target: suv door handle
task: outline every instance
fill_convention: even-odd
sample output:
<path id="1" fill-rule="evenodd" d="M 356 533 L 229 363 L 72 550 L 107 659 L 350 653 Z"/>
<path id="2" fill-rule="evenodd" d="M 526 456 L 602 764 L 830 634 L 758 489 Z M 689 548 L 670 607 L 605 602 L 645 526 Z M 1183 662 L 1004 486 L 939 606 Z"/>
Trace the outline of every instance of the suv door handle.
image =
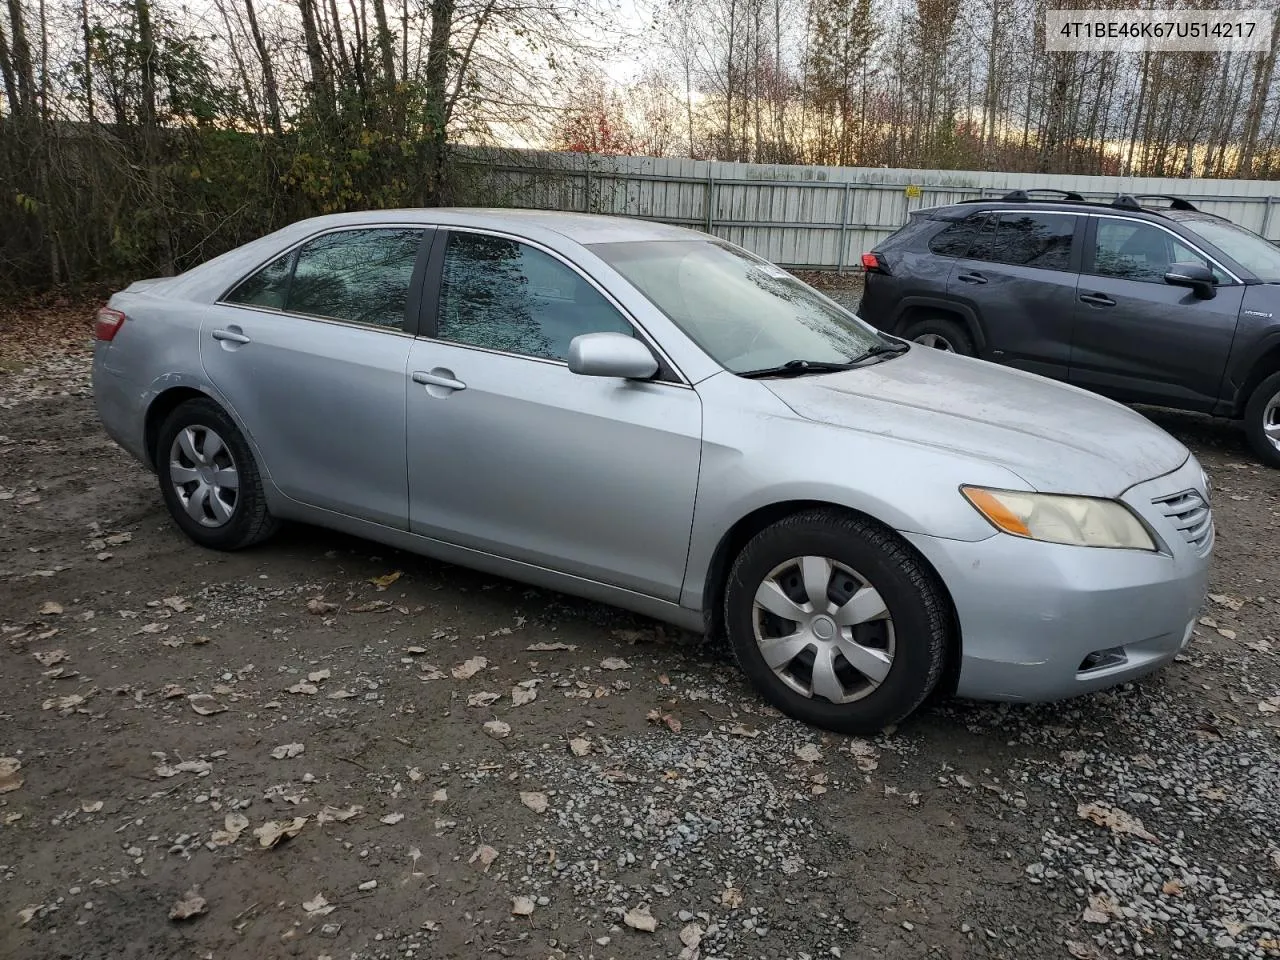
<path id="1" fill-rule="evenodd" d="M 238 344 L 246 344 L 251 342 L 251 338 L 245 335 L 237 329 L 214 329 L 211 334 L 214 340 L 230 342 Z"/>
<path id="2" fill-rule="evenodd" d="M 413 371 L 412 378 L 415 383 L 444 388 L 449 390 L 458 391 L 466 389 L 466 384 L 450 376 L 446 376 L 432 372 L 422 371 Z"/>
<path id="3" fill-rule="evenodd" d="M 1115 306 L 1117 301 L 1102 294 L 1092 293 L 1090 294 L 1084 294 L 1080 295 L 1079 300 L 1092 305 L 1103 307 Z"/>
<path id="4" fill-rule="evenodd" d="M 957 279 L 962 282 L 974 284 L 984 284 L 988 282 L 986 278 L 979 273 L 973 272 L 958 275 Z"/>

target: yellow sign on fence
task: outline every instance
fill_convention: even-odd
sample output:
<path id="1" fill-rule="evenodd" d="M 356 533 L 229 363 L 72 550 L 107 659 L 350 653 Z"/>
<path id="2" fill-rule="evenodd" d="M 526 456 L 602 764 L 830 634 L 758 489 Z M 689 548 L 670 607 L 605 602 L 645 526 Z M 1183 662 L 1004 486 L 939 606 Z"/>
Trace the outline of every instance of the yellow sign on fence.
<path id="1" fill-rule="evenodd" d="M 906 186 L 905 190 L 905 194 L 908 199 L 917 199 L 922 197 L 922 189 L 919 185 L 911 184 Z"/>

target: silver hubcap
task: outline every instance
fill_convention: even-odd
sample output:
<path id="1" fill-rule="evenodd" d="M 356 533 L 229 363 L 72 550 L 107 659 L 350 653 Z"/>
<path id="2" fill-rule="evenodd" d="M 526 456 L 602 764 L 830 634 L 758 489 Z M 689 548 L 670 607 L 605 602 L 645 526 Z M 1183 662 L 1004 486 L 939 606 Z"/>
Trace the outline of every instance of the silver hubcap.
<path id="1" fill-rule="evenodd" d="M 936 349 L 946 352 L 956 352 L 953 344 L 943 336 L 935 333 L 924 333 L 914 338 L 914 342 Z"/>
<path id="2" fill-rule="evenodd" d="M 845 565 L 824 557 L 807 556 L 789 560 L 770 571 L 756 591 L 753 609 L 754 637 L 767 664 L 789 688 L 806 697 L 819 697 L 838 704 L 859 700 L 876 690 L 892 669 L 895 650 L 894 623 L 880 594 L 860 575 Z"/>
<path id="3" fill-rule="evenodd" d="M 172 443 L 169 456 L 169 475 L 178 500 L 189 517 L 204 527 L 220 527 L 232 519 L 238 499 L 238 473 L 234 459 L 221 437 L 209 427 L 194 425 L 181 430 Z"/>
<path id="4" fill-rule="evenodd" d="M 1262 413 L 1263 429 L 1264 435 L 1273 447 L 1280 451 L 1280 393 L 1278 393 L 1269 400 Z"/>

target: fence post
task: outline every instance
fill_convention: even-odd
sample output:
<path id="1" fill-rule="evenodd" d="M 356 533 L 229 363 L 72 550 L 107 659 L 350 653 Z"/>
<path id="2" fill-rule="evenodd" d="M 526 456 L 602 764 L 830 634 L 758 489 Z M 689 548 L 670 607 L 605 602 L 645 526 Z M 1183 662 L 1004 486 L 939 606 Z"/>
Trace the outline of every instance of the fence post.
<path id="1" fill-rule="evenodd" d="M 842 199 L 842 207 L 839 237 L 839 249 L 837 255 L 837 275 L 843 274 L 845 265 L 847 246 L 847 231 L 849 224 L 851 189 L 852 185 L 851 181 L 845 181 Z"/>
<path id="2" fill-rule="evenodd" d="M 715 188 L 714 179 L 714 172 L 713 161 L 708 160 L 707 179 L 706 185 L 707 185 L 705 201 L 705 232 L 711 234 L 713 227 L 713 205 Z"/>
<path id="3" fill-rule="evenodd" d="M 1264 214 L 1260 231 L 1259 232 L 1264 239 L 1271 240 L 1267 235 L 1270 222 L 1273 202 L 1277 199 L 1272 196 L 1266 196 L 1265 201 Z"/>
<path id="4" fill-rule="evenodd" d="M 584 154 L 585 160 L 585 167 L 584 174 L 585 180 L 584 213 L 591 213 L 591 154 L 589 151 Z"/>

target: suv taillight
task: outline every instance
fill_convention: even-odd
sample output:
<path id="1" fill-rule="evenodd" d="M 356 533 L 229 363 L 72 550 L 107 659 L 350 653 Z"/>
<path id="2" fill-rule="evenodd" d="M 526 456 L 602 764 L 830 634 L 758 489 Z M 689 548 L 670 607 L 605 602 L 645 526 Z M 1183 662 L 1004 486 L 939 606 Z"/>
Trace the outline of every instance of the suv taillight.
<path id="1" fill-rule="evenodd" d="M 861 261 L 862 265 L 866 271 L 873 272 L 888 273 L 887 266 L 878 253 L 870 252 L 862 254 Z"/>
<path id="2" fill-rule="evenodd" d="M 123 312 L 104 306 L 97 311 L 94 320 L 94 339 L 100 341 L 111 342 L 124 323 L 127 318 Z"/>

